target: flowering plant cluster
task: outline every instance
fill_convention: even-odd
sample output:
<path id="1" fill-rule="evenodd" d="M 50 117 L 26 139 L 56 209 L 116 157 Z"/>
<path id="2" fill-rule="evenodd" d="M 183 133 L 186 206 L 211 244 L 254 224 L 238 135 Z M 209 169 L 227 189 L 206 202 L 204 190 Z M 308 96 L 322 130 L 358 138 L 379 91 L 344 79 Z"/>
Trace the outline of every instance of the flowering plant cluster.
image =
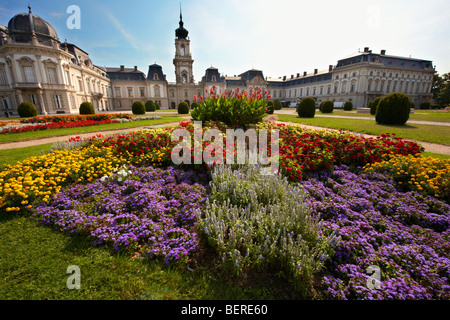
<path id="1" fill-rule="evenodd" d="M 113 171 L 118 166 L 129 163 L 125 157 L 116 156 L 111 148 L 102 148 L 91 145 L 87 147 L 73 150 L 56 150 L 50 153 L 36 157 L 31 157 L 12 166 L 6 165 L 0 173 L 0 208 L 4 207 L 6 211 L 19 211 L 22 209 L 30 209 L 33 203 L 46 202 L 56 195 L 61 190 L 63 186 L 69 183 L 86 181 L 89 182 L 97 179 Z"/>
<path id="2" fill-rule="evenodd" d="M 267 115 L 268 107 L 266 99 L 272 96 L 262 89 L 256 90 L 250 94 L 246 91 L 240 93 L 240 87 L 230 93 L 226 92 L 221 95 L 216 93 L 215 86 L 209 90 L 206 89 L 206 94 L 210 94 L 205 100 L 203 96 L 193 98 L 197 102 L 197 106 L 191 112 L 192 119 L 199 121 L 220 121 L 231 127 L 236 127 L 245 128 L 249 125 L 259 123 Z"/>
<path id="3" fill-rule="evenodd" d="M 194 211 L 202 207 L 206 199 L 206 177 L 198 175 L 192 172 L 186 172 L 169 167 L 165 170 L 151 167 L 142 167 L 138 168 L 131 166 L 121 168 L 115 172 L 91 183 L 85 184 L 72 184 L 63 189 L 49 204 L 43 204 L 36 207 L 36 215 L 40 217 L 44 223 L 67 232 L 85 234 L 93 238 L 94 245 L 107 244 L 113 245 L 116 250 L 124 249 L 133 254 L 133 257 L 150 258 L 163 258 L 166 264 L 176 261 L 186 261 L 197 245 L 197 235 L 195 231 L 196 220 Z"/>
<path id="4" fill-rule="evenodd" d="M 40 116 L 29 118 L 21 119 L 20 122 L 23 123 L 42 123 L 57 122 L 57 123 L 61 122 L 65 123 L 66 122 L 70 122 L 86 120 L 93 120 L 95 121 L 120 119 L 124 118 L 125 119 L 133 119 L 132 115 L 128 114 L 120 113 L 116 113 L 112 114 L 104 114 L 82 115 L 62 115 Z"/>
<path id="5" fill-rule="evenodd" d="M 322 283 L 326 298 L 336 299 L 449 299 L 450 261 L 448 254 L 450 247 L 448 236 L 450 221 L 450 206 L 433 197 L 427 196 L 414 191 L 402 192 L 396 189 L 389 175 L 374 172 L 368 173 L 352 173 L 348 166 L 335 167 L 334 172 L 319 172 L 311 175 L 300 184 L 309 195 L 309 207 L 324 219 L 324 225 L 328 232 L 335 232 L 341 237 L 341 241 L 335 249 L 335 253 L 328 264 Z M 368 273 L 369 266 L 378 266 L 380 271 L 379 287 L 371 287 L 368 283 L 372 280 Z"/>
<path id="6" fill-rule="evenodd" d="M 291 181 L 301 181 L 304 172 L 332 169 L 333 165 L 345 164 L 358 166 L 378 162 L 390 155 L 396 154 L 405 155 L 411 154 L 413 155 L 418 154 L 424 150 L 416 143 L 403 140 L 400 138 L 393 138 L 388 134 L 375 138 L 377 139 L 358 137 L 347 132 L 343 132 L 324 130 L 315 130 L 305 129 L 297 125 L 286 126 L 281 124 L 276 125 L 265 123 L 261 123 L 257 128 L 275 128 L 280 130 L 280 161 L 283 174 L 287 175 Z"/>
<path id="7" fill-rule="evenodd" d="M 409 155 L 405 156 L 401 155 L 395 155 L 388 160 L 366 165 L 365 172 L 389 172 L 396 184 L 406 191 L 411 190 L 416 190 L 440 198 L 450 204 L 450 159 L 443 160 L 431 157 L 417 156 Z"/>
<path id="8" fill-rule="evenodd" d="M 49 129 L 70 128 L 75 127 L 82 127 L 89 126 L 107 124 L 112 123 L 116 123 L 119 121 L 115 120 L 106 119 L 104 120 L 82 120 L 66 122 L 55 122 L 47 123 L 32 125 L 25 125 L 18 127 L 5 128 L 0 131 L 0 134 L 11 134 L 25 132 L 46 130 Z"/>

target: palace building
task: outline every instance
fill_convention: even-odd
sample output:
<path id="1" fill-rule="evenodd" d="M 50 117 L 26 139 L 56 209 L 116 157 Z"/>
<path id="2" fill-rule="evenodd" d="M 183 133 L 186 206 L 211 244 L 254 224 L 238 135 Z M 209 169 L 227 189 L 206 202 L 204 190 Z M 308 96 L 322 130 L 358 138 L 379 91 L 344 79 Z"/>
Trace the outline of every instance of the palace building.
<path id="1" fill-rule="evenodd" d="M 74 44 L 60 41 L 56 32 L 50 24 L 32 12 L 30 6 L 27 13 L 20 13 L 11 18 L 8 25 L 0 25 L 0 116 L 17 115 L 17 106 L 24 101 L 31 101 L 36 105 L 39 114 L 77 114 L 80 104 L 85 101 L 92 102 L 97 112 L 108 111 L 130 111 L 133 103 L 138 100 L 145 102 L 151 100 L 158 102 L 163 109 L 176 108 L 181 101 L 191 104 L 196 96 L 201 96 L 214 85 L 218 93 L 239 89 L 251 92 L 261 89 L 266 90 L 272 95 L 272 99 L 277 99 L 290 106 L 295 106 L 303 97 L 311 96 L 319 103 L 325 100 L 340 102 L 352 101 L 355 108 L 362 108 L 375 98 L 396 91 L 407 93 L 417 108 L 421 102 L 431 99 L 431 90 L 434 72 L 432 61 L 387 55 L 385 49 L 375 54 L 368 48 L 339 60 L 336 65 L 330 65 L 327 70 L 300 73 L 274 78 L 265 77 L 262 70 L 248 70 L 237 76 L 224 76 L 217 68 L 211 67 L 206 70 L 204 75 L 197 83 L 194 78 L 193 69 L 194 58 L 190 48 L 189 32 L 184 26 L 180 12 L 179 26 L 175 31 L 175 55 L 173 61 L 177 81 L 173 83 L 167 81 L 162 66 L 156 64 L 150 65 L 146 74 L 135 67 L 129 68 L 124 65 L 103 68 L 95 65 L 90 59 L 89 54 Z"/>

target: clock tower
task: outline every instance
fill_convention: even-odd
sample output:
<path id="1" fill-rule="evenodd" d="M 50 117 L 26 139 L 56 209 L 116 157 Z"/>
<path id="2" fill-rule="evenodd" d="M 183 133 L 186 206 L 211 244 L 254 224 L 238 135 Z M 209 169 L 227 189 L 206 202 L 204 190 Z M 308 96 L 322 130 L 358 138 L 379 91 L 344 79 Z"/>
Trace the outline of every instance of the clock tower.
<path id="1" fill-rule="evenodd" d="M 179 28 L 176 29 L 175 34 L 176 34 L 175 45 L 176 50 L 175 55 L 173 62 L 175 66 L 176 84 L 194 84 L 193 70 L 192 66 L 194 61 L 192 58 L 190 51 L 190 41 L 188 38 L 188 31 L 183 27 L 182 14 L 180 8 L 180 17 Z"/>

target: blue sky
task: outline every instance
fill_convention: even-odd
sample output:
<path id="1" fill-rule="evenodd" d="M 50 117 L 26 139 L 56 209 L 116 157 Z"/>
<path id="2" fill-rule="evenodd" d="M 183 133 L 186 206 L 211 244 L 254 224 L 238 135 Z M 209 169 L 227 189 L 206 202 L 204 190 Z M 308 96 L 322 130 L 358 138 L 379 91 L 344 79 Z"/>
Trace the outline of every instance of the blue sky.
<path id="1" fill-rule="evenodd" d="M 450 44 L 448 32 L 450 28 L 450 4 L 447 0 L 411 1 L 389 0 L 320 0 L 310 1 L 286 0 L 181 0 L 184 26 L 188 29 L 194 63 L 194 78 L 199 81 L 208 67 L 213 66 L 225 75 L 237 75 L 251 68 L 263 70 L 265 76 L 275 77 L 327 69 L 329 65 L 368 46 L 375 52 L 385 49 L 387 54 L 432 60 L 439 74 L 450 72 Z M 33 12 L 49 22 L 55 29 L 61 41 L 67 40 L 88 52 L 96 65 L 116 67 L 123 65 L 130 67 L 136 66 L 146 74 L 150 64 L 156 63 L 162 66 L 169 82 L 175 79 L 173 66 L 175 30 L 178 26 L 180 0 L 96 0 L 0 0 L 0 24 L 6 25 L 11 17 L 20 12 L 27 12 L 29 2 Z M 69 29 L 66 24 L 71 15 L 66 9 L 72 4 L 80 7 L 81 29 Z"/>

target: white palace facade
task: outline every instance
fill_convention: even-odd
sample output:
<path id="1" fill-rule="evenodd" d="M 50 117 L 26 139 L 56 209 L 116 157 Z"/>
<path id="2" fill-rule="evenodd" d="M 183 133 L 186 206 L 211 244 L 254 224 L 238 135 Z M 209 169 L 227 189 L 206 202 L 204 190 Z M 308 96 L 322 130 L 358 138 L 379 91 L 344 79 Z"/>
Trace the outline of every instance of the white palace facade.
<path id="1" fill-rule="evenodd" d="M 174 108 L 182 101 L 193 103 L 194 95 L 199 96 L 214 86 L 221 93 L 239 88 L 251 92 L 259 89 L 268 90 L 273 99 L 278 99 L 286 105 L 294 105 L 302 98 L 308 96 L 315 98 L 318 103 L 328 99 L 337 102 L 352 101 L 355 108 L 363 108 L 373 99 L 391 92 L 398 91 L 408 94 L 417 108 L 421 102 L 432 99 L 431 90 L 434 72 L 432 61 L 387 55 L 385 49 L 376 54 L 368 48 L 342 59 L 324 71 L 303 72 L 277 78 L 264 78 L 263 71 L 252 69 L 236 76 L 223 76 L 216 67 L 208 68 L 200 81 L 195 83 L 193 72 L 193 58 L 190 48 L 190 41 L 180 13 L 179 27 L 175 31 L 175 55 L 173 61 L 176 77 L 176 82 L 168 82 L 161 66 L 156 64 L 150 65 L 146 74 L 135 67 L 129 68 L 124 65 L 104 68 L 95 65 L 91 60 L 88 53 L 75 45 L 67 42 L 61 43 L 54 28 L 47 22 L 33 13 L 29 7 L 28 13 L 20 13 L 11 18 L 7 26 L 0 24 L 0 116 L 17 116 L 17 105 L 24 101 L 31 101 L 36 105 L 39 114 L 77 114 L 79 106 L 84 101 L 92 102 L 97 112 L 113 110 L 118 111 L 129 111 L 133 102 L 150 100 L 157 101 L 163 109 Z"/>

